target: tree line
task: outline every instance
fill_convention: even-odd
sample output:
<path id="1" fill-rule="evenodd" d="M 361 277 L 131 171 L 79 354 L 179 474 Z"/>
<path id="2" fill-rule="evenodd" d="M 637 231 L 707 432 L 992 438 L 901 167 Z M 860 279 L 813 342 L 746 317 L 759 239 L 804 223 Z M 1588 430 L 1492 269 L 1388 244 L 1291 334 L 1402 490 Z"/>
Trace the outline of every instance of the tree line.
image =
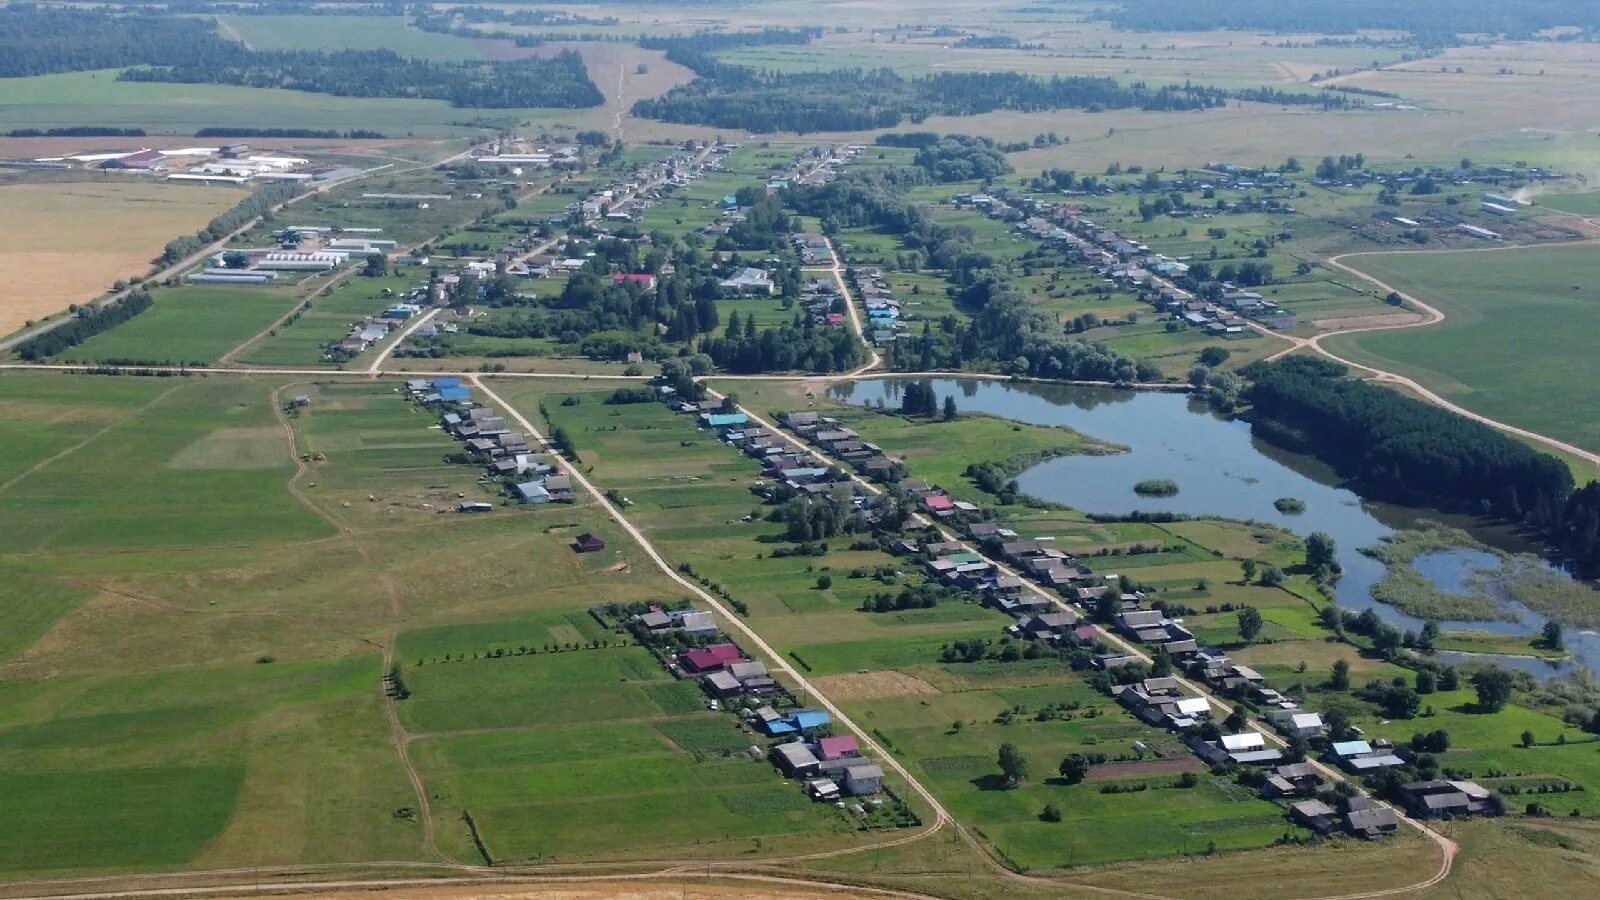
<path id="1" fill-rule="evenodd" d="M 11 129 L 5 136 L 16 138 L 41 137 L 138 137 L 147 135 L 143 128 L 127 128 L 107 126 L 89 126 L 60 127 L 47 129 L 27 128 Z"/>
<path id="2" fill-rule="evenodd" d="M 264 185 L 231 208 L 220 214 L 194 235 L 181 237 L 168 242 L 158 260 L 158 264 L 171 265 L 201 250 L 204 246 L 220 239 L 246 223 L 299 194 L 303 185 L 287 182 Z"/>
<path id="3" fill-rule="evenodd" d="M 1222 106 L 1231 98 L 1263 102 L 1345 108 L 1354 103 L 1347 97 L 1329 92 L 1311 93 L 1261 88 L 1230 91 L 1191 84 L 1154 86 L 1139 82 L 1123 85 L 1111 77 L 1057 75 L 1046 79 L 1019 72 L 941 72 L 910 79 L 889 70 L 853 68 L 812 72 L 771 71 L 722 62 L 717 53 L 750 46 L 810 43 L 821 29 L 769 29 L 753 32 L 641 38 L 641 47 L 664 50 L 668 58 L 693 70 L 700 77 L 657 98 L 641 100 L 632 107 L 635 115 L 676 123 L 699 124 L 761 132 L 781 131 L 806 132 L 892 128 L 905 122 L 919 123 L 933 115 L 972 115 L 1000 110 L 1035 111 L 1078 109 L 1089 111 L 1128 108 L 1158 111 L 1193 110 Z"/>
<path id="4" fill-rule="evenodd" d="M 342 132 L 331 129 L 277 128 L 263 128 L 228 126 L 203 127 L 195 132 L 195 137 L 240 138 L 357 139 L 382 139 L 387 136 L 381 132 L 364 129 L 353 129 Z"/>
<path id="5" fill-rule="evenodd" d="M 489 62 L 473 61 L 456 62 L 410 59 L 388 50 L 296 51 L 256 51 L 220 36 L 215 19 L 101 9 L 64 9 L 29 6 L 0 7 L 0 77 L 19 77 L 63 72 L 118 68 L 123 81 L 226 84 L 252 87 L 281 88 L 354 97 L 391 97 L 445 100 L 458 107 L 487 108 L 549 107 L 584 108 L 601 105 L 604 99 L 576 52 L 569 50 L 548 58 Z"/>
<path id="6" fill-rule="evenodd" d="M 1098 16 L 1127 31 L 1206 31 L 1220 29 L 1290 33 L 1348 34 L 1357 31 L 1404 31 L 1424 45 L 1448 45 L 1458 43 L 1460 34 L 1490 34 L 1531 39 L 1539 31 L 1565 26 L 1591 29 L 1600 28 L 1600 6 L 1587 0 L 1455 0 L 1447 4 L 1409 4 L 1380 0 L 1342 0 L 1338 3 L 1286 3 L 1281 0 L 1215 0 L 1201 5 L 1183 0 L 1140 0 L 1105 9 Z"/>
<path id="7" fill-rule="evenodd" d="M 231 55 L 128 69 L 117 77 L 125 81 L 224 84 L 251 87 L 287 89 L 352 97 L 387 97 L 444 100 L 457 107 L 484 108 L 554 107 L 584 108 L 602 105 L 604 98 L 587 73 L 579 53 L 567 49 L 552 57 L 493 62 L 445 62 L 403 57 L 389 50 L 293 51 L 256 52 L 237 47 Z"/>
<path id="8" fill-rule="evenodd" d="M 59 326 L 21 342 L 16 349 L 19 357 L 28 362 L 40 362 L 79 344 L 95 335 L 108 330 L 142 313 L 154 303 L 149 293 L 140 289 L 132 291 L 119 303 L 78 309 L 72 319 Z"/>
<path id="9" fill-rule="evenodd" d="M 1500 518 L 1536 529 L 1583 576 L 1600 574 L 1600 481 L 1577 490 L 1570 470 L 1564 463 L 1492 428 L 1440 408 L 1348 377 L 1343 365 L 1310 358 L 1290 358 L 1274 363 L 1254 363 L 1242 372 L 1253 381 L 1243 396 L 1252 404 L 1253 429 L 1265 438 L 1305 449 L 1384 499 L 1426 504 Z"/>

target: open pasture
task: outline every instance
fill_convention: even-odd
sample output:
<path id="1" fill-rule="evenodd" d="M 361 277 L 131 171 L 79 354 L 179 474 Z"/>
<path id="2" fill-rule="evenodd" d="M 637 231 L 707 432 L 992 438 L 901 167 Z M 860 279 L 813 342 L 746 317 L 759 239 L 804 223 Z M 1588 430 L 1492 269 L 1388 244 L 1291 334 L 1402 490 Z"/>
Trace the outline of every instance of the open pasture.
<path id="1" fill-rule="evenodd" d="M 0 285 L 0 335 L 19 329 L 27 322 L 59 313 L 74 303 L 84 303 L 109 290 L 113 281 L 143 275 L 170 238 L 194 232 L 247 195 L 242 189 L 172 185 L 112 175 L 91 180 L 7 185 L 0 187 Z"/>

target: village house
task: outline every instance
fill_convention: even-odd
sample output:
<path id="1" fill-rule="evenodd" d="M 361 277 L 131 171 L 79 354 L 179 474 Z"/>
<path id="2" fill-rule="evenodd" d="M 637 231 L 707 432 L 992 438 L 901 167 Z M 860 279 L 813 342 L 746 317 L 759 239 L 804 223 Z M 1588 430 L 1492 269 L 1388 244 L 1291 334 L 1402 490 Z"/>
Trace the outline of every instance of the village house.
<path id="1" fill-rule="evenodd" d="M 684 671 L 694 674 L 700 674 L 724 670 L 735 663 L 748 661 L 738 646 L 729 642 L 724 642 L 685 651 L 678 656 L 678 663 Z"/>
<path id="2" fill-rule="evenodd" d="M 1285 737 L 1297 737 L 1309 739 L 1322 736 L 1327 730 L 1319 714 L 1296 709 L 1279 708 L 1267 711 L 1266 717 Z"/>
<path id="3" fill-rule="evenodd" d="M 1281 750 L 1266 747 L 1264 736 L 1255 730 L 1229 735 L 1222 735 L 1218 741 L 1207 741 L 1197 738 L 1190 739 L 1190 746 L 1203 759 L 1213 765 L 1229 763 L 1241 765 L 1260 765 L 1282 759 Z"/>
<path id="4" fill-rule="evenodd" d="M 1376 749 L 1368 742 L 1363 740 L 1333 742 L 1325 758 L 1353 774 L 1367 774 L 1387 768 L 1403 765 L 1405 761 L 1389 750 L 1380 748 Z"/>
<path id="5" fill-rule="evenodd" d="M 1325 782 L 1315 765 L 1304 762 L 1280 765 L 1269 774 L 1262 786 L 1262 795 L 1267 798 L 1315 795 Z"/>
<path id="6" fill-rule="evenodd" d="M 1156 677 L 1132 684 L 1114 686 L 1111 691 L 1118 702 L 1147 724 L 1180 729 L 1194 726 L 1210 716 L 1210 703 L 1203 697 L 1184 697 L 1175 677 Z"/>
<path id="7" fill-rule="evenodd" d="M 1475 782 L 1450 780 L 1433 780 L 1403 784 L 1400 789 L 1402 799 L 1408 810 L 1419 818 L 1437 818 L 1497 812 L 1492 793 Z"/>

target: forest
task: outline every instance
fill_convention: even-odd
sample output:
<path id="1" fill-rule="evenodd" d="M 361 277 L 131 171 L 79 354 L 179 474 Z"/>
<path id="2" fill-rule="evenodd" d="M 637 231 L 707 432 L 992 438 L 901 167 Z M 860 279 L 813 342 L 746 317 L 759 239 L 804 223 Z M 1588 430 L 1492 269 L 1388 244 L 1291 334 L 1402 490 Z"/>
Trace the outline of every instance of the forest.
<path id="1" fill-rule="evenodd" d="M 532 58 L 498 62 L 441 62 L 402 57 L 388 50 L 250 52 L 241 49 L 232 56 L 130 69 L 118 75 L 123 81 L 225 84 L 250 87 L 279 88 L 352 97 L 435 99 L 466 108 L 591 107 L 603 104 L 603 95 L 589 78 L 579 53 L 569 49 L 549 58 Z"/>
<path id="2" fill-rule="evenodd" d="M 19 77 L 160 63 L 181 66 L 200 65 L 237 55 L 242 48 L 221 38 L 212 20 L 141 14 L 117 15 L 107 13 L 26 6 L 0 6 L 0 77 Z"/>
<path id="3" fill-rule="evenodd" d="M 1337 3 L 1285 3 L 1280 0 L 1214 0 L 1201 4 L 1180 0 L 1133 0 L 1098 14 L 1120 29 L 1131 31 L 1201 31 L 1217 29 L 1256 30 L 1289 33 L 1349 34 L 1359 30 L 1408 32 L 1427 45 L 1458 44 L 1460 34 L 1493 34 L 1527 38 L 1546 29 L 1567 26 L 1589 29 L 1600 28 L 1600 5 L 1588 0 L 1456 0 L 1440 4 L 1397 3 L 1392 0 L 1341 0 Z"/>
<path id="4" fill-rule="evenodd" d="M 198 83 L 289 89 L 351 97 L 435 99 L 468 108 L 585 108 L 601 105 L 604 99 L 575 51 L 568 50 L 551 57 L 489 62 L 443 62 L 405 58 L 389 50 L 260 52 L 220 37 L 214 19 L 8 5 L 0 9 L 0 77 L 19 77 L 64 72 L 120 68 L 119 81 Z"/>
<path id="5" fill-rule="evenodd" d="M 638 101 L 633 108 L 634 115 L 682 124 L 699 124 L 761 132 L 852 131 L 894 127 L 904 122 L 920 123 L 931 115 L 970 115 L 998 110 L 1039 111 L 1062 109 L 1100 110 L 1122 108 L 1153 110 L 1196 110 L 1223 105 L 1228 95 L 1217 89 L 1173 86 L 1151 88 L 1142 84 L 1122 85 L 1109 77 L 1061 76 L 1042 79 L 1018 73 L 943 73 L 908 79 L 888 69 L 845 69 L 821 72 L 774 73 L 720 65 L 711 76 L 703 76 L 658 98 Z"/>
<path id="6" fill-rule="evenodd" d="M 1272 364 L 1255 363 L 1241 371 L 1253 381 L 1243 397 L 1251 403 L 1254 430 L 1264 438 L 1307 450 L 1383 498 L 1497 517 L 1536 529 L 1581 575 L 1600 574 L 1600 483 L 1592 482 L 1576 492 L 1571 471 L 1560 461 L 1490 427 L 1389 390 L 1345 377 L 1345 366 L 1311 358 L 1290 358 Z"/>

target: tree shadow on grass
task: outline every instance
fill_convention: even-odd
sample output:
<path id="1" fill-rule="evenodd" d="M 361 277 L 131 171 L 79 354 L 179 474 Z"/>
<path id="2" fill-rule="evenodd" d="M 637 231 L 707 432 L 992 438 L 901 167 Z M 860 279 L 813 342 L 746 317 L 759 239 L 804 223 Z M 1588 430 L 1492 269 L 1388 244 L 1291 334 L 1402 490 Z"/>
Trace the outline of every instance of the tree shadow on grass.
<path id="1" fill-rule="evenodd" d="M 1010 789 L 1011 785 L 1003 774 L 989 774 L 971 780 L 970 783 L 982 791 L 1002 791 Z"/>

